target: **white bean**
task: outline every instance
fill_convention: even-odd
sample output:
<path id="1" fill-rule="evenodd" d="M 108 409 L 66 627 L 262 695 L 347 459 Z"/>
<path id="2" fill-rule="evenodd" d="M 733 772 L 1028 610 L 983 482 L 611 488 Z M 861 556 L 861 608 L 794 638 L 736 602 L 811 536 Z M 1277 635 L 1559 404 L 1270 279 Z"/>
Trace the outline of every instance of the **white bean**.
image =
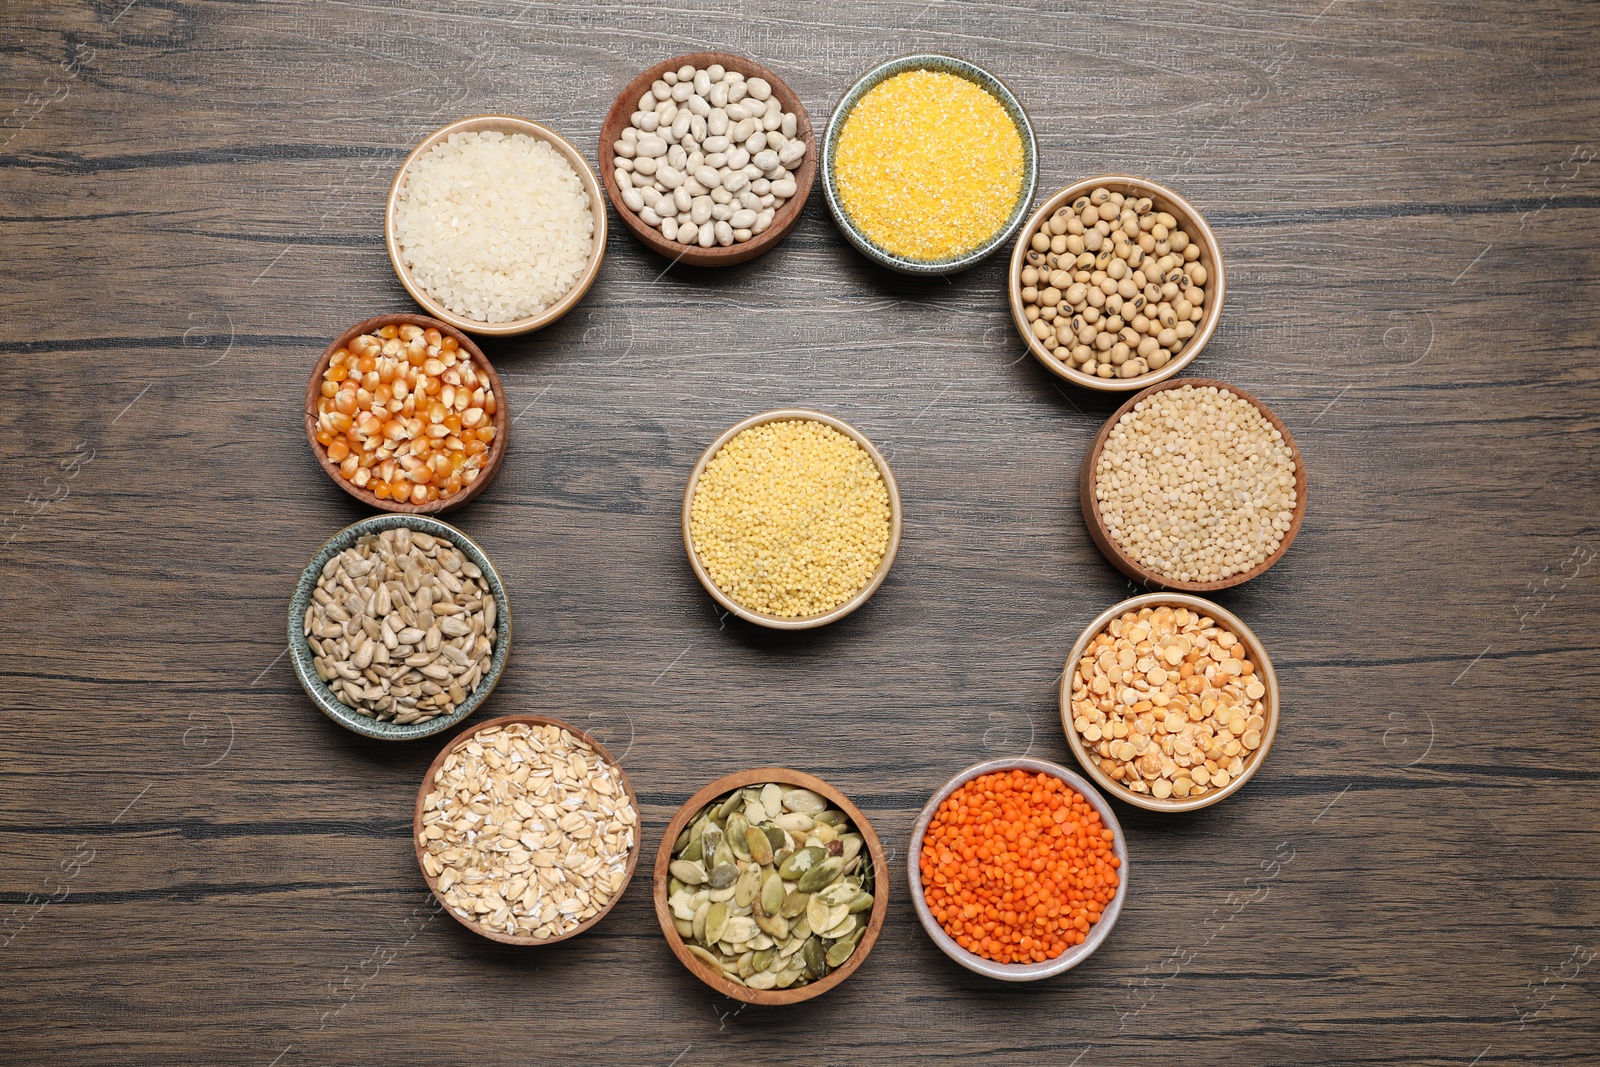
<path id="1" fill-rule="evenodd" d="M 769 228 L 775 216 L 775 210 L 769 207 L 758 213 L 757 217 L 751 229 L 754 234 L 759 234 Z"/>
<path id="2" fill-rule="evenodd" d="M 637 156 L 655 158 L 667 155 L 667 143 L 663 138 L 652 134 L 648 134 L 640 138 L 636 148 Z"/>
<path id="3" fill-rule="evenodd" d="M 709 196 L 701 196 L 693 198 L 690 211 L 692 221 L 696 224 L 702 224 L 711 218 L 711 214 L 714 204 Z"/>
<path id="4" fill-rule="evenodd" d="M 701 247 L 709 248 L 714 244 L 716 239 L 713 224 L 707 224 L 699 227 L 697 242 Z"/>
<path id="5" fill-rule="evenodd" d="M 735 230 L 742 229 L 751 229 L 758 217 L 758 212 L 744 208 L 734 212 L 729 219 L 730 224 Z"/>
<path id="6" fill-rule="evenodd" d="M 720 176 L 716 170 L 708 166 L 702 164 L 694 173 L 695 180 L 708 189 L 714 189 L 721 185 Z"/>
<path id="7" fill-rule="evenodd" d="M 795 195 L 797 191 L 797 182 L 792 178 L 783 178 L 772 183 L 771 194 L 782 199 L 787 199 Z"/>
<path id="8" fill-rule="evenodd" d="M 622 189 L 622 197 L 626 206 L 637 215 L 644 207 L 645 203 L 641 191 L 630 186 Z"/>
<path id="9" fill-rule="evenodd" d="M 734 240 L 732 228 L 728 223 L 720 221 L 714 224 L 714 236 L 715 240 L 719 245 L 726 246 L 733 244 Z"/>
<path id="10" fill-rule="evenodd" d="M 749 95 L 758 100 L 765 101 L 772 95 L 771 85 L 761 78 L 751 78 L 747 83 Z"/>

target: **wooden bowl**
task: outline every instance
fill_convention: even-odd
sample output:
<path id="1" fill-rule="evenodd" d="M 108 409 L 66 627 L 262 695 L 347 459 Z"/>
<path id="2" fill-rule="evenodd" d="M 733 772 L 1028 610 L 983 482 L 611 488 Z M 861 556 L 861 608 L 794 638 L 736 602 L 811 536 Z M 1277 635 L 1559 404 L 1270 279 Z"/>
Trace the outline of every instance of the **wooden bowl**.
<path id="1" fill-rule="evenodd" d="M 402 285 L 429 314 L 461 330 L 487 336 L 508 336 L 528 333 L 548 325 L 566 314 L 586 293 L 597 276 L 605 252 L 608 224 L 600 186 L 589 164 L 575 146 L 550 128 L 523 118 L 504 115 L 479 115 L 450 122 L 422 140 L 403 161 L 390 187 L 385 213 L 385 238 L 390 261 Z M 400 193 L 405 185 L 409 169 L 417 159 L 454 133 L 494 131 L 509 135 L 519 133 L 549 143 L 574 169 L 588 194 L 593 221 L 592 248 L 584 272 L 561 298 L 535 315 L 505 322 L 489 323 L 451 312 L 422 288 L 402 259 L 397 232 L 397 217 Z"/>
<path id="2" fill-rule="evenodd" d="M 297 680 L 318 709 L 335 722 L 353 732 L 379 740 L 415 740 L 444 732 L 474 713 L 490 695 L 503 674 L 511 646 L 512 618 L 510 602 L 500 575 L 480 546 L 455 527 L 431 516 L 374 515 L 351 524 L 324 544 L 303 570 L 291 598 L 288 616 L 288 651 Z M 479 567 L 497 608 L 497 635 L 489 668 L 474 691 L 451 712 L 420 723 L 398 724 L 363 715 L 343 702 L 316 673 L 313 651 L 302 626 L 324 566 L 330 559 L 354 545 L 361 537 L 403 527 L 448 541 Z"/>
<path id="3" fill-rule="evenodd" d="M 640 812 L 638 798 L 619 762 L 591 735 L 579 728 L 555 718 L 534 714 L 513 714 L 480 723 L 458 735 L 447 744 L 430 765 L 417 794 L 414 810 L 412 842 L 419 868 L 430 890 L 445 912 L 475 934 L 503 944 L 526 946 L 550 945 L 577 936 L 601 921 L 616 905 L 631 882 L 641 847 L 639 835 L 642 818 L 634 825 L 635 839 L 627 862 L 622 884 L 601 910 L 569 931 L 552 937 L 540 938 L 524 935 L 510 935 L 486 929 L 457 914 L 446 902 L 435 877 L 429 874 L 423 864 L 424 851 L 417 840 L 423 829 L 423 805 L 434 783 L 435 776 L 449 754 L 486 729 L 521 723 L 536 726 L 550 725 L 563 729 L 587 743 L 602 759 L 614 768 L 636 815 Z"/>
<path id="4" fill-rule="evenodd" d="M 1063 379 L 1090 389 L 1109 392 L 1139 390 L 1177 375 L 1197 357 L 1216 329 L 1224 303 L 1226 288 L 1224 263 L 1216 236 L 1199 211 L 1175 192 L 1151 181 L 1133 177 L 1112 175 L 1087 179 L 1068 186 L 1048 198 L 1020 230 L 1010 261 L 1007 286 L 1013 321 L 1031 353 L 1051 371 Z M 1051 214 L 1101 186 L 1131 197 L 1147 197 L 1154 201 L 1155 210 L 1171 213 L 1200 249 L 1199 261 L 1208 273 L 1204 314 L 1194 334 L 1164 367 L 1133 378 L 1103 378 L 1087 374 L 1058 358 L 1034 335 L 1025 316 L 1020 275 L 1025 265 L 1031 237 Z"/>
<path id="5" fill-rule="evenodd" d="M 794 630 L 814 628 L 834 622 L 852 613 L 868 600 L 884 581 L 896 557 L 902 530 L 902 510 L 897 484 L 886 460 L 866 436 L 848 423 L 829 415 L 806 409 L 777 409 L 750 417 L 728 428 L 703 453 L 692 470 L 683 499 L 681 523 L 685 549 L 697 579 L 718 604 L 738 617 L 755 624 L 775 629 Z M 754 610 L 739 604 L 718 587 L 700 561 L 694 547 L 690 528 L 691 508 L 699 479 L 711 459 L 731 440 L 746 429 L 766 423 L 785 420 L 810 420 L 825 424 L 849 436 L 872 458 L 888 491 L 890 510 L 890 533 L 884 555 L 869 582 L 846 602 L 826 612 L 810 616 L 784 617 Z"/>
<path id="6" fill-rule="evenodd" d="M 751 59 L 720 52 L 694 52 L 659 62 L 634 77 L 616 98 L 602 125 L 599 147 L 601 180 L 612 205 L 627 228 L 646 246 L 675 262 L 695 266 L 725 266 L 748 261 L 780 243 L 798 221 L 813 185 L 817 168 L 817 147 L 808 114 L 798 96 L 783 79 Z M 794 177 L 797 187 L 796 195 L 788 199 L 765 231 L 742 244 L 705 248 L 667 240 L 659 230 L 645 223 L 624 204 L 615 177 L 615 154 L 613 146 L 628 126 L 641 98 L 663 74 L 688 64 L 702 70 L 717 63 L 726 69 L 767 81 L 786 112 L 793 112 L 797 120 L 797 136 L 808 148 Z"/>
<path id="7" fill-rule="evenodd" d="M 1105 610 L 1086 627 L 1070 652 L 1062 677 L 1060 693 L 1060 715 L 1070 748 L 1088 775 L 1113 798 L 1152 811 L 1173 813 L 1192 811 L 1221 802 L 1242 788 L 1255 774 L 1269 753 L 1278 727 L 1280 706 L 1279 686 L 1270 658 L 1258 637 L 1243 621 L 1219 605 L 1198 597 L 1180 593 L 1162 592 L 1133 597 Z M 1241 775 L 1220 789 L 1210 790 L 1198 797 L 1162 799 L 1129 790 L 1104 772 L 1074 727 L 1071 706 L 1072 680 L 1089 644 L 1112 620 L 1128 612 L 1156 606 L 1181 607 L 1209 617 L 1232 632 L 1244 645 L 1265 687 L 1266 722 L 1260 747 L 1251 754 Z"/>
<path id="8" fill-rule="evenodd" d="M 908 853 L 908 884 L 918 918 L 931 939 L 947 956 L 970 971 L 1003 981 L 1024 982 L 1048 978 L 1078 966 L 1102 945 L 1116 922 L 1125 899 L 1128 881 L 1128 857 L 1125 837 L 1111 805 L 1083 778 L 1059 765 L 1033 758 L 1003 758 L 974 764 L 951 779 L 927 802 L 913 830 Z M 1082 795 L 1099 814 L 1104 825 L 1113 831 L 1113 853 L 1119 860 L 1119 883 L 1111 901 L 1082 944 L 1072 946 L 1055 959 L 1032 964 L 1011 964 L 990 960 L 963 948 L 944 930 L 929 908 L 922 886 L 920 863 L 923 841 L 940 805 L 965 783 L 983 775 L 1015 769 L 1054 776 Z"/>
<path id="9" fill-rule="evenodd" d="M 1259 576 L 1281 559 L 1291 545 L 1302 525 L 1307 505 L 1307 483 L 1303 458 L 1287 426 L 1257 398 L 1236 386 L 1215 379 L 1187 378 L 1170 380 L 1150 387 L 1132 397 L 1107 419 L 1088 450 L 1081 468 L 1079 487 L 1080 509 L 1092 540 L 1111 563 L 1125 575 L 1151 589 L 1169 589 L 1190 592 L 1210 592 L 1235 586 Z M 1186 386 L 1222 388 L 1254 405 L 1281 434 L 1291 453 L 1295 466 L 1296 503 L 1289 528 L 1273 554 L 1249 570 L 1212 583 L 1185 581 L 1160 575 L 1131 559 L 1106 531 L 1095 491 L 1095 473 L 1100 454 L 1113 427 L 1144 398 L 1158 391 Z"/>
<path id="10" fill-rule="evenodd" d="M 733 773 L 716 780 L 697 792 L 680 808 L 664 832 L 655 863 L 653 889 L 656 914 L 664 936 L 673 953 L 691 973 L 722 995 L 756 1005 L 787 1005 L 809 1000 L 835 987 L 853 974 L 871 951 L 886 918 L 889 895 L 888 867 L 880 840 L 862 812 L 841 793 L 815 776 L 785 768 L 767 767 Z M 768 781 L 803 787 L 819 794 L 844 813 L 863 838 L 874 871 L 873 904 L 865 932 L 846 962 L 820 980 L 787 989 L 755 990 L 726 980 L 688 951 L 673 922 L 673 917 L 667 902 L 673 845 L 692 820 L 712 801 L 736 789 Z"/>
<path id="11" fill-rule="evenodd" d="M 308 383 L 305 401 L 305 425 L 308 442 L 319 464 L 337 486 L 368 507 L 398 514 L 443 514 L 462 506 L 480 494 L 495 477 L 505 457 L 509 432 L 508 398 L 493 366 L 469 336 L 447 322 L 417 314 L 392 314 L 369 318 L 349 328 L 328 346 L 314 367 Z M 420 505 L 379 498 L 369 490 L 357 486 L 343 477 L 337 465 L 328 458 L 326 448 L 316 438 L 321 383 L 334 353 L 347 346 L 359 335 L 373 332 L 386 326 L 406 324 L 435 329 L 455 338 L 460 348 L 471 356 L 480 375 L 485 375 L 491 384 L 498 402 L 492 422 L 496 432 L 487 455 L 487 460 L 477 479 L 452 496 Z"/>
<path id="12" fill-rule="evenodd" d="M 915 275 L 948 275 L 965 270 L 988 258 L 1012 238 L 1023 221 L 1037 185 L 1038 151 L 1032 124 L 1020 101 L 1005 83 L 983 67 L 957 57 L 934 53 L 921 53 L 900 56 L 874 66 L 854 82 L 834 108 L 826 130 L 822 150 L 822 174 L 825 197 L 832 217 L 849 243 L 870 260 L 897 272 Z M 873 242 L 845 209 L 835 170 L 837 145 L 848 117 L 862 98 L 879 84 L 899 74 L 914 70 L 943 73 L 962 78 L 984 90 L 1002 106 L 1018 131 L 1023 151 L 1023 179 L 1017 197 L 1004 225 L 973 250 L 942 260 L 919 260 L 892 253 Z"/>

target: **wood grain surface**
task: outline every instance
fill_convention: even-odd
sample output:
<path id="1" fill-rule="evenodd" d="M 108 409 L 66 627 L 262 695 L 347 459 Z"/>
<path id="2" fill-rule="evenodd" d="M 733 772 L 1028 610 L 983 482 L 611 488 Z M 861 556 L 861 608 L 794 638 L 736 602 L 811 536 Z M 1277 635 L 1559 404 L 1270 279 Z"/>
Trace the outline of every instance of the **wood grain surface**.
<path id="1" fill-rule="evenodd" d="M 1595 368 L 1600 279 L 1600 8 L 1583 3 L 1316 0 L 1024 5 L 944 0 L 822 5 L 755 0 L 672 7 L 520 0 L 11 0 L 0 7 L 0 284 L 5 515 L 0 638 L 8 697 L 0 788 L 0 1063 L 9 1064 L 930 1064 L 1593 1064 L 1600 1044 L 1600 817 L 1595 610 L 1600 604 L 1600 381 Z M 655 59 L 707 47 L 749 55 L 787 79 L 819 125 L 858 72 L 897 53 L 943 50 L 988 66 L 1023 99 L 1040 137 L 1040 197 L 1093 173 L 1141 174 L 1175 188 L 1206 214 L 1227 254 L 1229 295 L 1221 327 L 1189 373 L 1237 382 L 1283 416 L 1305 454 L 1312 506 L 1291 552 L 1263 578 L 1219 595 L 1270 647 L 1285 695 L 1272 758 L 1239 795 L 1185 818 L 1119 808 L 1135 873 L 1117 929 L 1091 961 L 1054 981 L 1003 988 L 956 967 L 920 931 L 902 883 L 871 959 L 839 989 L 789 1012 L 714 997 L 666 948 L 641 878 L 595 930 L 543 951 L 496 946 L 436 915 L 407 843 L 411 799 L 438 746 L 371 743 L 335 727 L 302 696 L 283 653 L 284 610 L 297 574 L 319 544 L 364 512 L 317 469 L 300 429 L 306 376 L 329 340 L 368 315 L 414 310 L 383 252 L 382 207 L 393 170 L 419 137 L 463 114 L 520 113 L 591 147 L 618 88 Z M 684 798 L 723 773 L 770 763 L 819 774 L 859 804 L 897 855 L 926 797 L 971 762 L 1024 753 L 1070 762 L 1056 713 L 1056 677 L 1080 628 L 1132 589 L 1093 547 L 1077 512 L 1077 464 L 1116 398 L 1069 388 L 1028 356 L 1007 314 L 1003 255 L 950 280 L 893 276 L 849 249 L 816 192 L 784 244 L 753 262 L 709 272 L 672 266 L 614 226 L 601 278 L 571 314 L 534 336 L 487 342 L 515 421 L 506 465 L 484 495 L 452 515 L 501 568 L 519 623 L 506 677 L 479 716 L 548 712 L 594 733 L 621 760 L 640 796 L 647 851 Z M 683 480 L 706 443 L 739 417 L 797 404 L 851 421 L 886 451 L 904 495 L 905 542 L 889 580 L 860 612 L 819 632 L 771 633 L 722 615 L 693 579 L 677 530 Z"/>

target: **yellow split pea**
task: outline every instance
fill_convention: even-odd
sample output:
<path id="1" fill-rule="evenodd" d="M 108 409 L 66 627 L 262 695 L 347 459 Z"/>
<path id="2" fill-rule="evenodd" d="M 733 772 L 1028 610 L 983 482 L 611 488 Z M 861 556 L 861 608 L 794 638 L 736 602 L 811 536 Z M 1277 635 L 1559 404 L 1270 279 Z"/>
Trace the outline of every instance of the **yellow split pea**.
<path id="1" fill-rule="evenodd" d="M 846 119 L 835 150 L 835 175 L 843 208 L 870 241 L 896 257 L 934 262 L 956 258 L 981 246 L 1003 227 L 1015 208 L 1022 186 L 1024 165 L 1022 139 L 1014 122 L 997 99 L 977 84 L 953 74 L 915 69 L 890 77 L 863 95 Z"/>
<path id="2" fill-rule="evenodd" d="M 729 440 L 707 464 L 698 481 L 690 507 L 690 534 L 695 554 L 715 585 L 734 601 L 751 610 L 787 618 L 817 615 L 843 604 L 868 584 L 887 550 L 890 524 L 889 492 L 871 456 L 849 436 L 815 420 L 785 420 L 750 427 Z"/>

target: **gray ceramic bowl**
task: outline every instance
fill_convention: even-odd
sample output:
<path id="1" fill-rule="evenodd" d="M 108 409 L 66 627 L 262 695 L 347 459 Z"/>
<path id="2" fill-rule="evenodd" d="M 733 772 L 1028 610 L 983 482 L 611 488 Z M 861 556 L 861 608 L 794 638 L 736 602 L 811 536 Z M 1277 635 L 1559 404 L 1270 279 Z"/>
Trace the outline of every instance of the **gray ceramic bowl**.
<path id="1" fill-rule="evenodd" d="M 1076 967 L 1098 949 L 1115 925 L 1125 898 L 1128 882 L 1128 858 L 1125 837 L 1109 803 L 1087 780 L 1057 764 L 1030 758 L 1011 758 L 981 762 L 957 774 L 930 799 L 913 829 L 908 857 L 908 885 L 919 920 L 936 945 L 955 962 L 976 973 L 1004 981 L 1024 982 L 1047 978 Z M 923 839 L 940 805 L 961 785 L 982 775 L 1013 769 L 1056 776 L 1087 799 L 1114 834 L 1113 851 L 1120 862 L 1118 885 L 1114 896 L 1082 944 L 1074 946 L 1055 959 L 1033 964 L 1004 964 L 981 957 L 960 947 L 932 915 L 923 893 L 920 866 Z"/>
<path id="2" fill-rule="evenodd" d="M 830 115 L 822 147 L 821 178 L 828 206 L 840 230 L 859 251 L 881 265 L 900 272 L 921 275 L 946 275 L 972 267 L 1011 241 L 1026 218 L 1035 192 L 1037 177 L 1037 148 L 1032 126 L 1024 109 L 1009 89 L 992 73 L 967 61 L 947 55 L 926 53 L 898 57 L 872 68 L 852 85 Z M 1015 205 L 1005 225 L 980 247 L 959 257 L 939 261 L 913 260 L 893 255 L 871 242 L 844 210 L 837 187 L 835 160 L 837 141 L 846 119 L 863 96 L 878 84 L 898 74 L 915 69 L 952 74 L 973 82 L 1000 102 L 1018 129 L 1023 146 L 1023 182 Z"/>
<path id="3" fill-rule="evenodd" d="M 510 647 L 512 620 L 509 601 L 498 573 L 479 546 L 456 527 L 424 515 L 385 514 L 364 519 L 344 528 L 324 545 L 305 568 L 294 591 L 288 614 L 288 647 L 297 678 L 316 706 L 332 720 L 359 734 L 382 740 L 410 740 L 427 737 L 449 729 L 471 715 L 494 689 L 504 669 Z M 489 670 L 472 693 L 451 714 L 420 723 L 401 725 L 379 721 L 359 713 L 338 699 L 316 673 L 311 649 L 303 633 L 304 615 L 326 561 L 353 545 L 361 536 L 403 527 L 450 541 L 481 569 L 497 606 L 497 635 Z"/>

